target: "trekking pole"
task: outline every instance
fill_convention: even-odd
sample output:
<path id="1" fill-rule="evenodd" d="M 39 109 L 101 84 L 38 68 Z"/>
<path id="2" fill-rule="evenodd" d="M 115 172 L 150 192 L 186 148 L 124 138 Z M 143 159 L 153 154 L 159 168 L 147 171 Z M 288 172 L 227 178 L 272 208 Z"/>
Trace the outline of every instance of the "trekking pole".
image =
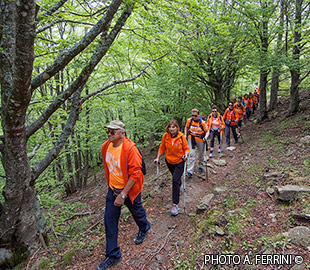
<path id="1" fill-rule="evenodd" d="M 160 162 L 156 163 L 157 173 L 157 178 L 158 186 L 161 188 L 162 188 L 162 183 L 160 181 L 160 176 L 159 167 L 160 163 L 158 163 Z M 161 191 L 162 197 L 161 196 L 162 200 L 163 202 L 163 194 L 162 189 Z"/>
<path id="2" fill-rule="evenodd" d="M 207 156 L 204 158 L 205 172 L 205 181 L 208 181 L 208 174 L 207 161 L 208 157 Z M 206 140 L 204 141 L 205 145 L 205 150 L 207 153 L 208 149 L 208 144 Z"/>
<path id="3" fill-rule="evenodd" d="M 223 136 L 223 132 L 220 132 L 220 148 L 221 150 L 220 157 L 224 156 L 223 155 L 223 149 L 222 144 Z"/>
<path id="4" fill-rule="evenodd" d="M 186 204 L 185 197 L 186 191 L 185 186 L 186 180 L 185 182 L 186 176 L 186 161 L 184 161 L 184 165 L 183 180 L 183 191 L 184 207 L 184 213 L 186 213 Z"/>

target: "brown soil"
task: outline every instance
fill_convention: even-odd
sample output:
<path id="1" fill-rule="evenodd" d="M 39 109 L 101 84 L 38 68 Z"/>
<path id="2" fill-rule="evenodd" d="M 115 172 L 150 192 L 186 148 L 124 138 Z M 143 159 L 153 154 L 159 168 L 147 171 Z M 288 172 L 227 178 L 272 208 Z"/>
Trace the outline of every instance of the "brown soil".
<path id="1" fill-rule="evenodd" d="M 310 166 L 310 149 L 299 144 L 299 140 L 306 135 L 310 135 L 310 105 L 309 92 L 302 94 L 301 112 L 292 117 L 285 117 L 288 107 L 288 101 L 281 101 L 275 118 L 256 125 L 252 122 L 256 116 L 243 128 L 243 138 L 236 146 L 236 150 L 232 152 L 224 148 L 224 157 L 228 165 L 222 167 L 208 168 L 209 181 L 203 181 L 203 174 L 186 180 L 186 214 L 183 208 L 183 192 L 180 201 L 180 214 L 175 217 L 170 217 L 171 197 L 171 177 L 163 161 L 160 168 L 161 180 L 165 185 L 159 187 L 156 175 L 156 167 L 153 163 L 157 149 L 153 149 L 148 152 L 144 151 L 147 167 L 147 172 L 143 194 L 144 205 L 152 227 L 145 241 L 140 245 L 136 246 L 133 241 L 137 233 L 137 227 L 131 216 L 125 215 L 119 222 L 119 243 L 123 255 L 121 263 L 110 269 L 251 269 L 290 269 L 292 265 L 277 266 L 273 265 L 238 265 L 204 265 L 204 254 L 228 253 L 232 254 L 249 255 L 268 253 L 302 255 L 306 264 L 310 268 L 310 253 L 308 249 L 276 236 L 298 225 L 309 226 L 309 222 L 292 219 L 291 214 L 301 212 L 310 206 L 310 195 L 305 194 L 298 200 L 289 204 L 280 203 L 275 196 L 266 194 L 266 187 L 287 184 L 309 184 Z M 88 205 L 88 210 L 81 209 L 81 212 L 94 212 L 88 220 L 88 225 L 85 229 L 84 237 L 67 241 L 61 250 L 54 240 L 47 250 L 40 250 L 28 262 L 28 269 L 40 265 L 44 259 L 54 257 L 55 265 L 46 269 L 95 269 L 104 258 L 105 243 L 103 217 L 105 202 L 106 185 L 103 174 L 98 174 L 97 180 L 89 184 L 83 191 L 66 198 L 64 202 L 80 202 Z M 194 215 L 199 200 L 207 194 L 212 193 L 215 187 L 222 187 L 227 190 L 222 193 L 216 193 L 207 210 L 201 214 Z M 62 265 L 65 250 L 71 251 L 78 241 L 86 243 L 81 249 L 77 249 L 70 264 L 66 266 Z M 270 178 L 263 176 L 273 171 L 277 176 Z M 220 227 L 224 232 L 223 236 L 215 232 Z M 82 218 L 76 217 L 66 222 L 67 226 L 76 219 Z M 215 150 L 215 159 L 219 159 L 218 154 Z"/>

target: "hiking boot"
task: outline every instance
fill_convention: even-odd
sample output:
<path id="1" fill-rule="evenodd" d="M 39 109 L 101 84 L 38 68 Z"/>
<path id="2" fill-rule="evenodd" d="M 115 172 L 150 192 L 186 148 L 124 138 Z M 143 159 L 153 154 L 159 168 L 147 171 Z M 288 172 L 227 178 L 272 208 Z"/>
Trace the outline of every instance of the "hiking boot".
<path id="1" fill-rule="evenodd" d="M 221 146 L 218 150 L 218 153 L 222 153 L 222 149 Z"/>
<path id="2" fill-rule="evenodd" d="M 178 215 L 178 211 L 179 211 L 178 205 L 174 204 L 173 203 L 171 211 L 171 215 L 174 216 Z"/>
<path id="3" fill-rule="evenodd" d="M 212 151 L 209 155 L 210 158 L 213 158 L 214 156 L 213 152 Z"/>
<path id="4" fill-rule="evenodd" d="M 201 167 L 199 167 L 198 170 L 198 172 L 203 172 L 203 168 Z"/>
<path id="5" fill-rule="evenodd" d="M 187 172 L 187 176 L 190 178 L 192 178 L 193 175 L 191 174 L 193 173 Z"/>
<path id="6" fill-rule="evenodd" d="M 238 140 L 234 140 L 236 141 L 233 143 L 237 144 L 238 142 Z"/>
<path id="7" fill-rule="evenodd" d="M 137 245 L 141 244 L 144 240 L 146 236 L 147 232 L 148 231 L 144 232 L 143 232 L 139 230 L 139 231 L 135 240 L 135 244 Z"/>
<path id="8" fill-rule="evenodd" d="M 109 268 L 110 267 L 119 263 L 121 259 L 122 258 L 118 257 L 120 258 L 108 257 L 95 269 L 98 270 L 104 270 Z"/>
<path id="9" fill-rule="evenodd" d="M 241 136 L 241 134 L 239 132 L 237 135 L 237 138 L 240 138 Z"/>

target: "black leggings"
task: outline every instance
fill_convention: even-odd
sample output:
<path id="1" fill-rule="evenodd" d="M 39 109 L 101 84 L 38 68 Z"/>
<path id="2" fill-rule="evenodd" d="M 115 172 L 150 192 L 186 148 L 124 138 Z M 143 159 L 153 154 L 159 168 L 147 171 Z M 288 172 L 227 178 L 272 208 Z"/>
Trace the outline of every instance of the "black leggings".
<path id="1" fill-rule="evenodd" d="M 177 204 L 179 203 L 180 191 L 181 184 L 181 180 L 184 170 L 184 161 L 183 161 L 178 164 L 171 164 L 166 161 L 166 163 L 170 172 L 171 172 L 173 178 L 172 189 L 172 198 L 173 204 Z"/>
<path id="2" fill-rule="evenodd" d="M 213 148 L 214 148 L 214 144 L 215 136 L 217 136 L 219 145 L 221 143 L 220 139 L 221 140 L 220 132 L 219 131 L 215 131 L 211 130 L 210 133 L 210 141 L 211 139 L 210 143 L 210 147 Z"/>

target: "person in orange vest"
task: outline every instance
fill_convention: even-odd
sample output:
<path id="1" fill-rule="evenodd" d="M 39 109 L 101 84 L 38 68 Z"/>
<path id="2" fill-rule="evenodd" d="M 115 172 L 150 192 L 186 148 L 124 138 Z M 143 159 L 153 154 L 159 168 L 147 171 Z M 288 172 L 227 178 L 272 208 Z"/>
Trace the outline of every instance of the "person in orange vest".
<path id="1" fill-rule="evenodd" d="M 258 93 L 257 90 L 254 91 L 254 95 L 257 98 L 257 106 L 259 101 L 259 94 Z M 256 88 L 257 89 L 257 88 Z M 258 107 L 258 106 L 257 107 Z"/>
<path id="2" fill-rule="evenodd" d="M 203 159 L 204 143 L 203 139 L 205 136 L 206 129 L 207 129 L 205 121 L 204 122 L 200 117 L 199 110 L 195 108 L 191 111 L 192 117 L 188 119 L 185 127 L 185 131 L 184 134 L 187 139 L 190 150 L 190 154 L 189 155 L 187 165 L 188 165 L 187 170 L 187 175 L 188 177 L 192 177 L 194 169 L 195 161 L 195 149 L 197 145 L 198 153 L 198 170 L 199 172 L 203 172 Z"/>
<path id="3" fill-rule="evenodd" d="M 232 129 L 232 131 L 234 138 L 235 143 L 238 143 L 238 139 L 236 129 L 239 118 L 238 114 L 235 109 L 232 101 L 231 100 L 228 104 L 228 108 L 225 111 L 224 116 L 223 114 L 223 119 L 225 123 L 225 129 L 226 143 L 226 147 L 229 147 L 230 145 L 230 129 Z"/>
<path id="4" fill-rule="evenodd" d="M 237 136 L 239 139 L 240 135 L 240 131 L 243 124 L 243 119 L 244 119 L 246 114 L 246 110 L 243 104 L 241 104 L 241 99 L 238 99 L 236 105 L 235 103 L 234 107 L 239 117 L 239 120 L 237 124 Z"/>
<path id="5" fill-rule="evenodd" d="M 142 204 L 141 197 L 141 193 L 143 188 L 144 176 L 142 169 L 142 157 L 134 142 L 125 136 L 125 124 L 115 119 L 105 126 L 107 129 L 108 140 L 102 144 L 101 151 L 104 164 L 104 169 L 108 187 L 106 198 L 106 204 L 104 216 L 104 220 L 106 236 L 106 258 L 95 270 L 104 270 L 120 262 L 122 254 L 118 245 L 118 223 L 121 212 L 121 206 L 126 205 L 133 217 L 139 229 L 138 234 L 135 240 L 135 244 L 141 244 L 144 240 L 151 226 L 147 219 L 145 210 Z"/>
<path id="6" fill-rule="evenodd" d="M 163 135 L 160 147 L 159 146 L 158 154 L 153 163 L 158 164 L 161 156 L 165 153 L 165 159 L 169 170 L 172 175 L 172 203 L 171 215 L 174 216 L 178 215 L 179 206 L 178 208 L 180 194 L 181 180 L 183 174 L 185 163 L 187 159 L 189 153 L 189 149 L 188 144 L 186 138 L 183 133 L 180 132 L 179 126 L 176 120 L 170 120 L 167 125 L 165 129 L 166 133 Z"/>
<path id="7" fill-rule="evenodd" d="M 258 102 L 257 99 L 254 94 L 250 92 L 249 95 L 249 96 L 251 100 L 253 113 L 254 114 L 256 109 L 257 103 Z"/>
<path id="8" fill-rule="evenodd" d="M 249 120 L 252 106 L 250 105 L 252 105 L 251 100 L 248 95 L 249 94 L 245 94 L 244 97 L 243 102 L 244 100 L 246 111 L 246 119 Z"/>
<path id="9" fill-rule="evenodd" d="M 205 141 L 210 135 L 211 142 L 210 140 L 210 153 L 209 157 L 211 158 L 215 155 L 213 153 L 214 149 L 214 145 L 215 135 L 218 139 L 219 147 L 218 152 L 220 153 L 222 152 L 221 143 L 223 132 L 225 125 L 222 116 L 218 113 L 217 106 L 213 105 L 215 106 L 212 106 L 212 113 L 208 116 L 207 121 L 207 132 L 205 137 Z"/>

